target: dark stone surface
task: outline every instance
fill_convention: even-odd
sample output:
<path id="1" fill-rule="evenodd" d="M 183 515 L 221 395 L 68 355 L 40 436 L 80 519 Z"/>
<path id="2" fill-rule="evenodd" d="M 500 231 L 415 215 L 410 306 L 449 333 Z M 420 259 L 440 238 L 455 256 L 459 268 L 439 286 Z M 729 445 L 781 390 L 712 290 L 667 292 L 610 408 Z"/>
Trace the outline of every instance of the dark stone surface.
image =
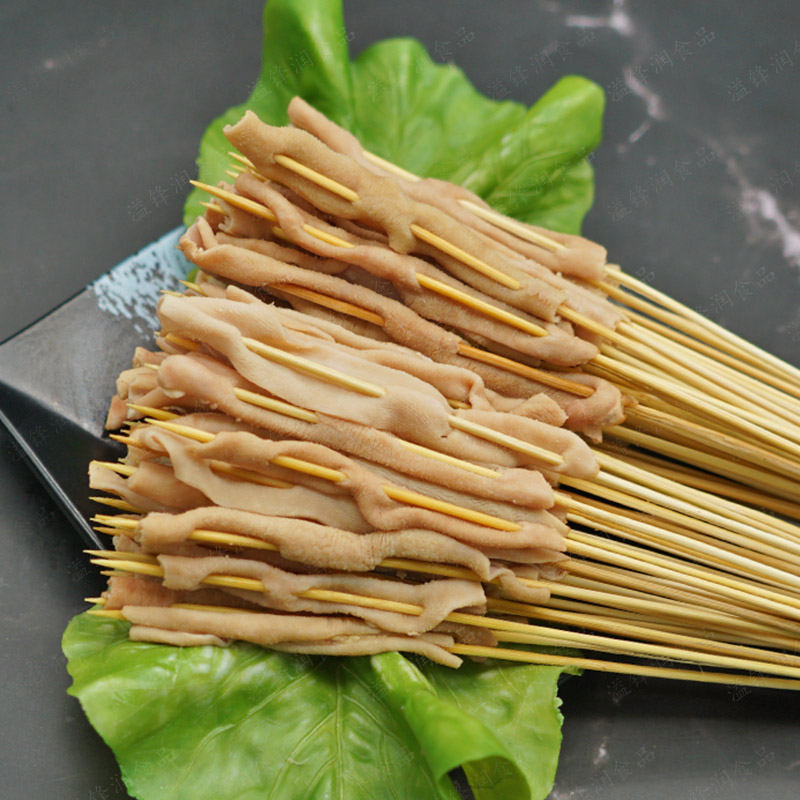
<path id="1" fill-rule="evenodd" d="M 566 2 L 375 2 L 353 0 L 344 5 L 355 52 L 385 35 L 414 34 L 441 57 L 449 51 L 481 90 L 531 102 L 562 74 L 583 73 L 607 88 L 606 135 L 595 161 L 598 199 L 584 227 L 623 267 L 797 365 L 800 336 L 800 145 L 800 13 L 793 1 L 681 4 Z M 12 335 L 75 293 L 108 268 L 178 224 L 199 136 L 212 118 L 245 97 L 259 69 L 260 3 L 72 3 L 8 0 L 0 6 L 0 172 L 3 178 L 0 340 Z M 776 798 L 796 798 L 799 761 L 798 696 L 778 693 L 588 675 L 564 684 L 564 746 L 553 798 Z M 86 566 L 79 539 L 24 463 L 8 435 L 0 430 L 0 600 L 2 607 L 0 772 L 3 798 L 124 798 L 113 757 L 65 691 L 68 681 L 58 643 L 64 625 L 103 584 Z"/>

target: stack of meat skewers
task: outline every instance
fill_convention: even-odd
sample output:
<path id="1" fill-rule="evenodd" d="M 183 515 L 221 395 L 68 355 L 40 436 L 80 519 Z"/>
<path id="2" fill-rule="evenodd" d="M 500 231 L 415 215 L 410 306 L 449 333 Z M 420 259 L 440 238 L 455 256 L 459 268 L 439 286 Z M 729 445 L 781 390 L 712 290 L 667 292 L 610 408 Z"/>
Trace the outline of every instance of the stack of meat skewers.
<path id="1" fill-rule="evenodd" d="M 695 680 L 800 688 L 800 657 L 793 654 L 800 611 L 800 528 L 769 511 L 800 519 L 799 374 L 608 265 L 598 244 L 510 221 L 459 187 L 414 176 L 363 150 L 357 140 L 297 98 L 288 107 L 293 127 L 270 128 L 250 113 L 225 133 L 236 148 L 233 185 L 205 186 L 216 199 L 183 237 L 180 246 L 199 272 L 183 294 L 168 291 L 159 305 L 158 353 L 138 349 L 132 369 L 121 374 L 107 427 L 125 426 L 126 463 L 93 463 L 91 486 L 116 496 L 103 501 L 124 513 L 96 517 L 101 530 L 115 535 L 115 550 L 93 553 L 112 574 L 100 613 L 130 620 L 132 638 L 184 645 L 245 640 L 293 652 L 357 654 L 401 649 L 456 667 L 463 654 Z M 504 642 L 584 648 L 615 656 L 607 660 L 505 647 Z"/>

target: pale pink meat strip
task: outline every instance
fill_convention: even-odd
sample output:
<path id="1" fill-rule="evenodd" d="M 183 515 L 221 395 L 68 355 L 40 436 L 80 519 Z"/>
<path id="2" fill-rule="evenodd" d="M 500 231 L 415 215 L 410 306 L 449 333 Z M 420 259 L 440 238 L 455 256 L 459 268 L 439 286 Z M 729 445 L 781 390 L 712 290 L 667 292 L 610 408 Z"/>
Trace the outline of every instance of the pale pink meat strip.
<path id="1" fill-rule="evenodd" d="M 134 537 L 146 553 L 169 553 L 187 543 L 194 530 L 215 530 L 246 536 L 273 544 L 283 558 L 314 568 L 362 572 L 374 570 L 385 558 L 407 558 L 421 561 L 459 565 L 469 569 L 483 580 L 489 580 L 492 574 L 489 561 L 479 550 L 433 531 L 418 529 L 371 532 L 363 535 L 305 520 L 258 514 L 210 505 L 179 514 L 151 513 L 140 519 Z"/>
<path id="2" fill-rule="evenodd" d="M 200 444 L 158 428 L 138 428 L 132 435 L 152 448 L 168 454 L 177 477 L 187 485 L 198 488 L 216 504 L 261 513 L 310 518 L 321 523 L 359 532 L 413 528 L 423 528 L 440 532 L 474 546 L 509 547 L 546 547 L 556 550 L 563 550 L 563 535 L 567 529 L 556 517 L 544 510 L 518 510 L 513 514 L 520 517 L 520 531 L 500 530 L 457 519 L 445 514 L 391 500 L 382 489 L 386 481 L 365 466 L 321 445 L 294 441 L 275 442 L 242 432 L 223 433 L 207 444 Z M 272 459 L 280 455 L 286 455 L 345 473 L 348 480 L 334 483 L 282 468 L 269 468 L 269 475 L 297 483 L 291 489 L 275 489 L 217 474 L 211 469 L 210 462 L 219 461 L 256 472 L 263 471 Z M 458 499 L 464 507 L 476 506 L 476 499 L 464 494 L 452 492 L 448 496 Z M 511 511 L 511 506 L 494 504 L 487 507 Z M 426 485 L 429 490 L 436 490 L 434 485 Z"/>

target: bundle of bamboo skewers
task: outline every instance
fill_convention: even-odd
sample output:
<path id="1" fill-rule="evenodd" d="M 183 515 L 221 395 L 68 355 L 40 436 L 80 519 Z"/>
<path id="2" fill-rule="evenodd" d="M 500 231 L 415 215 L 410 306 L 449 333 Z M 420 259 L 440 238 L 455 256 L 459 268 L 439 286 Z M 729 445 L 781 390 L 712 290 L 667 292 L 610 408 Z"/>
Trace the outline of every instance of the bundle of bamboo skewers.
<path id="1" fill-rule="evenodd" d="M 514 573 L 519 585 L 539 592 L 536 602 L 522 602 L 523 590 L 496 581 L 487 595 L 485 614 L 452 610 L 442 620 L 492 632 L 492 646 L 456 640 L 444 648 L 453 654 L 564 664 L 613 672 L 800 689 L 800 657 L 795 655 L 800 607 L 800 529 L 784 518 L 800 519 L 800 425 L 797 421 L 800 373 L 596 257 L 598 248 L 503 217 L 464 192 L 448 192 L 362 150 L 357 142 L 310 109 L 293 100 L 295 129 L 260 129 L 252 120 L 231 130 L 229 139 L 245 154 L 232 154 L 234 187 L 200 185 L 216 198 L 182 244 L 202 271 L 179 301 L 219 297 L 228 282 L 267 294 L 310 314 L 309 323 L 348 324 L 360 335 L 407 344 L 438 321 L 457 344 L 449 353 L 417 347 L 434 360 L 473 368 L 497 394 L 517 380 L 544 387 L 561 406 L 568 426 L 592 439 L 593 474 L 572 469 L 569 455 L 472 421 L 459 411 L 470 403 L 450 397 L 452 428 L 510 451 L 555 486 L 553 508 L 570 526 L 563 538 L 566 558 L 553 559 L 550 570 Z M 147 384 L 155 403 L 130 404 L 129 463 L 96 465 L 96 469 L 133 477 L 149 442 L 145 427 L 211 446 L 221 431 L 193 424 L 185 413 L 219 408 L 216 398 L 192 408 Z M 242 345 L 255 356 L 362 398 L 384 396 L 387 387 L 244 336 Z M 523 523 L 393 484 L 384 488 L 390 500 L 498 531 L 518 531 Z M 339 483 L 346 472 L 281 453 L 270 462 L 283 470 L 278 478 L 231 463 L 217 463 L 214 469 L 244 483 L 286 482 L 287 471 Z M 482 577 L 465 566 L 389 556 L 375 566 L 415 587 L 431 576 L 477 583 Z M 412 617 L 426 614 L 421 604 L 320 588 L 305 588 L 297 595 L 336 608 L 369 608 Z M 229 530 L 192 529 L 191 545 L 234 553 L 282 551 L 274 541 Z M 310 388 L 308 404 L 288 403 L 273 393 L 233 388 L 237 402 L 313 426 L 319 422 Z M 113 574 L 165 575 L 158 554 L 127 544 L 118 550 L 92 553 Z M 97 498 L 124 513 L 96 517 L 101 530 L 127 541 L 138 536 L 148 512 L 128 498 Z M 220 354 L 218 342 L 204 339 L 202 324 L 192 336 L 179 327 L 161 332 L 160 346 L 168 354 Z M 233 276 L 207 255 L 237 245 L 250 261 L 283 254 L 285 268 L 270 273 L 241 269 Z M 403 440 L 404 447 L 456 470 L 490 479 L 495 466 Z M 505 648 L 495 642 L 577 647 L 628 657 L 629 661 L 588 659 Z M 264 580 L 214 572 L 200 582 L 238 592 L 264 593 Z M 404 239 L 383 206 L 403 201 L 415 213 L 421 197 L 441 207 L 424 219 L 403 217 Z M 530 291 L 529 278 L 540 279 L 547 268 L 559 305 Z M 559 364 L 550 341 L 569 335 L 576 354 Z M 584 406 L 604 392 L 619 398 L 618 407 L 608 400 L 588 422 Z M 424 297 L 436 295 L 464 314 L 446 315 Z M 178 601 L 182 613 L 206 613 L 219 607 Z M 141 366 L 159 382 L 161 358 L 144 359 Z M 641 663 L 642 658 L 698 665 L 701 670 Z M 519 272 L 536 254 L 538 273 Z M 420 317 L 403 317 L 397 297 Z M 124 608 L 94 612 L 130 618 Z M 386 198 L 370 192 L 391 182 Z M 297 136 L 305 126 L 318 138 Z M 379 283 L 384 301 L 368 287 Z M 602 304 L 615 300 L 614 314 Z"/>

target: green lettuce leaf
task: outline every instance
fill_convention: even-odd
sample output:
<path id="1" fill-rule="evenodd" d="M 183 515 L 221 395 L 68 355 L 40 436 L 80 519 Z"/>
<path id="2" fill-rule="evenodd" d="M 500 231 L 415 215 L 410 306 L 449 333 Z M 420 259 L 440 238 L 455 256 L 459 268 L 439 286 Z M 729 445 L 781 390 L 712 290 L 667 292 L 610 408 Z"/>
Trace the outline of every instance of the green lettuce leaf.
<path id="1" fill-rule="evenodd" d="M 457 66 L 434 63 L 418 40 L 388 39 L 369 47 L 352 63 L 348 59 L 347 34 L 340 0 L 269 0 L 264 10 L 263 70 L 248 99 L 213 121 L 202 139 L 198 161 L 199 180 L 214 184 L 225 177 L 230 147 L 221 130 L 251 108 L 264 121 L 278 126 L 287 123 L 286 105 L 297 94 L 357 136 L 366 148 L 417 174 L 454 181 L 472 190 L 494 206 L 519 219 L 570 233 L 579 233 L 581 223 L 593 200 L 593 172 L 586 159 L 600 141 L 604 91 L 594 83 L 577 75 L 563 78 L 529 109 L 514 101 L 494 101 L 480 94 Z M 183 220 L 189 226 L 201 212 L 205 193 L 195 189 L 187 198 Z"/>
<path id="2" fill-rule="evenodd" d="M 447 772 L 462 765 L 479 800 L 534 800 L 545 797 L 552 785 L 561 737 L 556 684 L 562 669 L 498 663 L 466 664 L 457 671 L 427 663 L 419 667 L 396 652 L 365 658 L 316 658 L 286 655 L 243 643 L 224 648 L 204 647 L 182 648 L 128 641 L 128 623 L 82 614 L 71 620 L 62 642 L 73 684 L 68 692 L 78 698 L 90 722 L 114 751 L 130 793 L 142 800 L 256 800 L 396 798 L 458 798 Z"/>

